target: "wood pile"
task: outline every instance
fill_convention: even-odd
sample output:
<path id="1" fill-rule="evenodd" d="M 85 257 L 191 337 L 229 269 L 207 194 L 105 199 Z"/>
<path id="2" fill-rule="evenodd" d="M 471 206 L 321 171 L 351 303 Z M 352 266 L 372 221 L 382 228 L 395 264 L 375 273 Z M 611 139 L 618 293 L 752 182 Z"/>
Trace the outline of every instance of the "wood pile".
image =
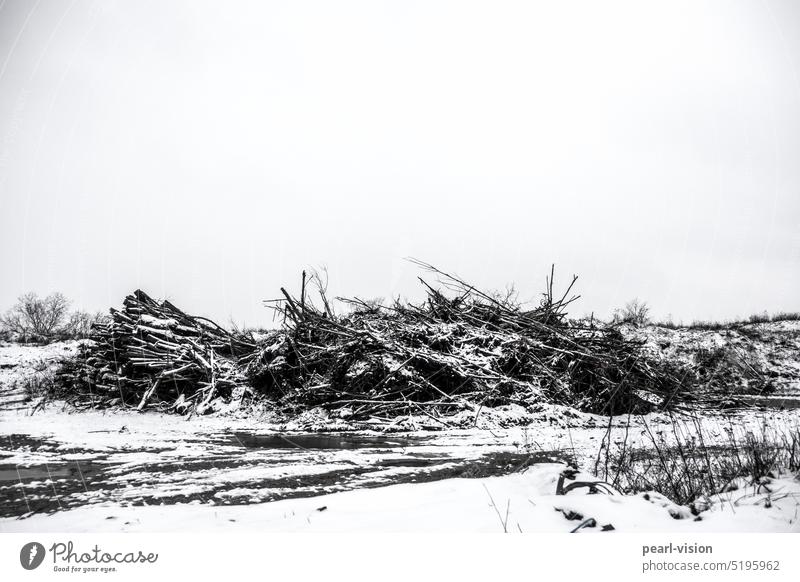
<path id="1" fill-rule="evenodd" d="M 318 277 L 307 279 L 304 272 L 299 298 L 281 289 L 283 297 L 271 305 L 283 318 L 283 325 L 256 342 L 251 336 L 229 332 L 207 319 L 186 314 L 168 301 L 157 302 L 140 290 L 125 298 L 123 310 L 111 310 L 110 320 L 97 325 L 84 355 L 62 373 L 64 392 L 92 405 L 107 404 L 206 412 L 217 398 L 230 398 L 237 387 L 258 400 L 272 402 L 279 411 L 291 414 L 318 407 L 334 411 L 341 417 L 391 419 L 401 415 L 423 414 L 435 419 L 461 411 L 475 412 L 476 419 L 483 407 L 514 404 L 530 407 L 546 401 L 601 414 L 638 413 L 673 404 L 685 395 L 687 374 L 682 367 L 644 353 L 640 342 L 625 338 L 614 325 L 568 319 L 566 308 L 578 297 L 570 295 L 575 278 L 563 294 L 554 295 L 552 270 L 539 305 L 531 307 L 517 302 L 513 294 L 502 296 L 484 292 L 458 278 L 420 262 L 440 280 L 437 288 L 420 278 L 427 298 L 419 304 L 397 301 L 388 306 L 354 299 L 339 299 L 349 308 L 345 315 L 337 315 Z M 312 280 L 319 286 L 315 305 L 307 291 Z"/>
<path id="2" fill-rule="evenodd" d="M 201 412 L 207 411 L 213 399 L 230 397 L 234 387 L 245 382 L 236 364 L 239 357 L 254 350 L 255 345 L 233 334 L 207 319 L 186 314 L 168 301 L 156 302 L 140 289 L 125 298 L 122 311 L 111 309 L 109 321 L 96 325 L 92 337 L 93 342 L 78 361 L 76 368 L 69 371 L 74 389 L 94 403 L 125 404 L 141 409 L 149 405 Z"/>
<path id="3" fill-rule="evenodd" d="M 435 273 L 443 285 L 438 290 L 420 278 L 428 297 L 419 305 L 397 302 L 387 307 L 353 299 L 343 300 L 353 308 L 346 316 L 336 316 L 320 284 L 320 307 L 310 302 L 305 273 L 299 298 L 282 289 L 283 297 L 273 305 L 286 322 L 282 329 L 269 334 L 256 351 L 241 360 L 253 389 L 276 402 L 284 410 L 297 411 L 317 406 L 338 411 L 342 417 L 390 418 L 411 413 L 432 416 L 511 403 L 527 405 L 545 401 L 570 405 L 585 411 L 606 414 L 641 412 L 669 402 L 683 389 L 681 371 L 644 356 L 637 342 L 626 340 L 613 326 L 569 320 L 565 308 L 578 297 L 569 297 L 572 284 L 560 298 L 553 295 L 552 271 L 539 306 L 527 309 L 511 296 L 499 297 L 479 290 L 460 279 L 424 264 L 419 265 Z"/>

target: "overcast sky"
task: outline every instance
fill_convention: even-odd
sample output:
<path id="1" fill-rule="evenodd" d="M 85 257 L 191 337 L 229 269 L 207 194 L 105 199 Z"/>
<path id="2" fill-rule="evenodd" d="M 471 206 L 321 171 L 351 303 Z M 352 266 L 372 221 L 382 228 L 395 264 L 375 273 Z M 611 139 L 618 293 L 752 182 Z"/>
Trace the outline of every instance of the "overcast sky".
<path id="1" fill-rule="evenodd" d="M 197 313 L 254 324 L 270 320 L 260 300 L 277 296 L 280 285 L 297 286 L 302 268 L 327 265 L 334 294 L 418 297 L 417 268 L 403 259 L 411 255 L 456 272 L 481 286 L 501 288 L 514 281 L 524 299 L 536 297 L 553 262 L 562 283 L 579 274 L 577 313 L 605 313 L 635 296 L 648 300 L 657 316 L 673 315 L 676 320 L 737 317 L 760 311 L 800 310 L 800 2 L 787 0 L 520 2 L 414 1 L 319 2 L 0 0 L 0 309 L 6 309 L 21 292 L 61 290 L 86 310 L 116 305 L 137 286 Z"/>

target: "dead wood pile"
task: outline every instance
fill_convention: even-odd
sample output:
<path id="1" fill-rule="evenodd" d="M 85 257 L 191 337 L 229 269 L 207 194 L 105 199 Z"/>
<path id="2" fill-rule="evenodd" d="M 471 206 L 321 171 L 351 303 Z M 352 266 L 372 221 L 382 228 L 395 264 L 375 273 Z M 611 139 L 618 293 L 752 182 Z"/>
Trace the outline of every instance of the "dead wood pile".
<path id="1" fill-rule="evenodd" d="M 297 411 L 317 406 L 338 411 L 342 417 L 391 418 L 401 414 L 425 414 L 433 417 L 462 410 L 479 411 L 481 407 L 513 403 L 527 405 L 544 401 L 571 405 L 585 411 L 615 414 L 648 410 L 655 404 L 668 404 L 682 387 L 679 371 L 644 356 L 639 343 L 625 339 L 614 327 L 567 319 L 566 307 L 578 297 L 569 297 L 572 284 L 560 298 L 553 295 L 552 271 L 539 306 L 527 309 L 511 296 L 502 298 L 481 291 L 458 278 L 421 263 L 439 277 L 443 288 L 436 289 L 421 279 L 428 296 L 420 305 L 397 301 L 388 307 L 353 299 L 345 300 L 353 309 L 348 315 L 336 316 L 320 284 L 320 307 L 309 299 L 305 273 L 300 298 L 282 289 L 283 297 L 273 305 L 285 319 L 283 328 L 269 334 L 256 351 L 240 360 L 253 389 L 276 402 L 284 410 Z"/>
<path id="2" fill-rule="evenodd" d="M 427 296 L 420 304 L 398 301 L 386 306 L 354 299 L 340 299 L 350 307 L 347 315 L 336 314 L 318 277 L 317 306 L 307 291 L 311 280 L 304 276 L 299 298 L 282 289 L 283 297 L 272 305 L 285 320 L 281 328 L 269 332 L 257 343 L 251 336 L 229 332 L 206 318 L 190 316 L 167 301 L 157 302 L 140 290 L 125 298 L 123 310 L 112 310 L 109 321 L 97 325 L 85 354 L 61 373 L 66 393 L 93 405 L 112 404 L 205 412 L 216 398 L 231 398 L 235 387 L 257 400 L 271 401 L 280 412 L 295 413 L 321 406 L 346 418 L 392 418 L 408 414 L 423 414 L 434 418 L 461 411 L 479 412 L 483 407 L 510 404 L 529 406 L 545 402 L 569 405 L 585 411 L 606 414 L 640 412 L 675 402 L 683 394 L 685 374 L 679 367 L 645 354 L 639 342 L 625 338 L 613 325 L 568 319 L 566 309 L 577 297 L 569 295 L 575 280 L 562 295 L 554 296 L 552 271 L 539 304 L 530 308 L 516 301 L 512 293 L 503 297 L 481 291 L 458 278 L 420 263 L 440 280 L 438 289 L 420 278 Z"/>
<path id="3" fill-rule="evenodd" d="M 109 321 L 95 326 L 92 336 L 93 342 L 73 370 L 68 370 L 73 385 L 83 397 L 87 397 L 94 403 L 128 404 L 141 409 L 149 404 L 203 412 L 215 397 L 230 397 L 234 387 L 245 383 L 236 364 L 239 357 L 254 350 L 255 346 L 205 318 L 188 315 L 168 301 L 157 302 L 142 291 L 138 290 L 125 298 L 122 311 L 111 309 Z"/>

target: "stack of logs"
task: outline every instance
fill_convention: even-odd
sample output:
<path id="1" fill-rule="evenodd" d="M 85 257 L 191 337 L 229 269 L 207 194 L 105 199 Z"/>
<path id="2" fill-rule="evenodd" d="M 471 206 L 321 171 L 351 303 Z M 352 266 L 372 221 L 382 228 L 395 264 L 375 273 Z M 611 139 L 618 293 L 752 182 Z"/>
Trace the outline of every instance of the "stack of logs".
<path id="1" fill-rule="evenodd" d="M 206 318 L 188 315 L 168 301 L 158 302 L 139 289 L 125 298 L 122 311 L 112 309 L 108 320 L 95 326 L 92 343 L 79 360 L 78 369 L 71 371 L 73 388 L 77 387 L 82 395 L 95 403 L 125 404 L 141 409 L 149 405 L 165 408 L 190 409 L 202 414 L 216 397 L 229 398 L 234 387 L 245 382 L 236 365 L 237 358 L 255 349 L 255 345 L 219 326 Z"/>

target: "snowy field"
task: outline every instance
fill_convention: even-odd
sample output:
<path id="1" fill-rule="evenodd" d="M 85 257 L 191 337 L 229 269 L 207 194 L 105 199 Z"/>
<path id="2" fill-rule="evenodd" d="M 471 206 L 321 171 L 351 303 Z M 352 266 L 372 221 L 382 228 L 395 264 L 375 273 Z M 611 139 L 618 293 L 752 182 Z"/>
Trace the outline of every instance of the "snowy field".
<path id="1" fill-rule="evenodd" d="M 706 500 L 708 509 L 698 515 L 658 494 L 621 495 L 606 488 L 592 496 L 584 486 L 556 495 L 558 478 L 570 463 L 584 471 L 564 483 L 597 479 L 591 475 L 603 440 L 632 447 L 645 446 L 650 433 L 669 435 L 675 425 L 664 415 L 652 414 L 642 418 L 615 418 L 610 427 L 606 418 L 548 405 L 533 413 L 512 406 L 486 411 L 480 428 L 436 430 L 400 430 L 415 423 L 343 432 L 342 422 L 311 415 L 296 422 L 277 424 L 267 417 L 230 413 L 188 419 L 175 415 L 116 410 L 75 412 L 57 402 L 42 406 L 22 388 L 25 379 L 47 373 L 57 360 L 75 349 L 75 344 L 55 344 L 45 347 L 5 346 L 0 349 L 0 531 L 178 531 L 195 530 L 322 531 L 405 531 L 570 532 L 582 524 L 581 532 L 626 531 L 800 531 L 800 482 L 786 474 L 757 484 L 735 483 L 729 491 Z M 733 433 L 800 426 L 800 409 L 769 407 L 679 419 L 686 432 L 701 431 L 709 446 L 725 445 Z"/>

